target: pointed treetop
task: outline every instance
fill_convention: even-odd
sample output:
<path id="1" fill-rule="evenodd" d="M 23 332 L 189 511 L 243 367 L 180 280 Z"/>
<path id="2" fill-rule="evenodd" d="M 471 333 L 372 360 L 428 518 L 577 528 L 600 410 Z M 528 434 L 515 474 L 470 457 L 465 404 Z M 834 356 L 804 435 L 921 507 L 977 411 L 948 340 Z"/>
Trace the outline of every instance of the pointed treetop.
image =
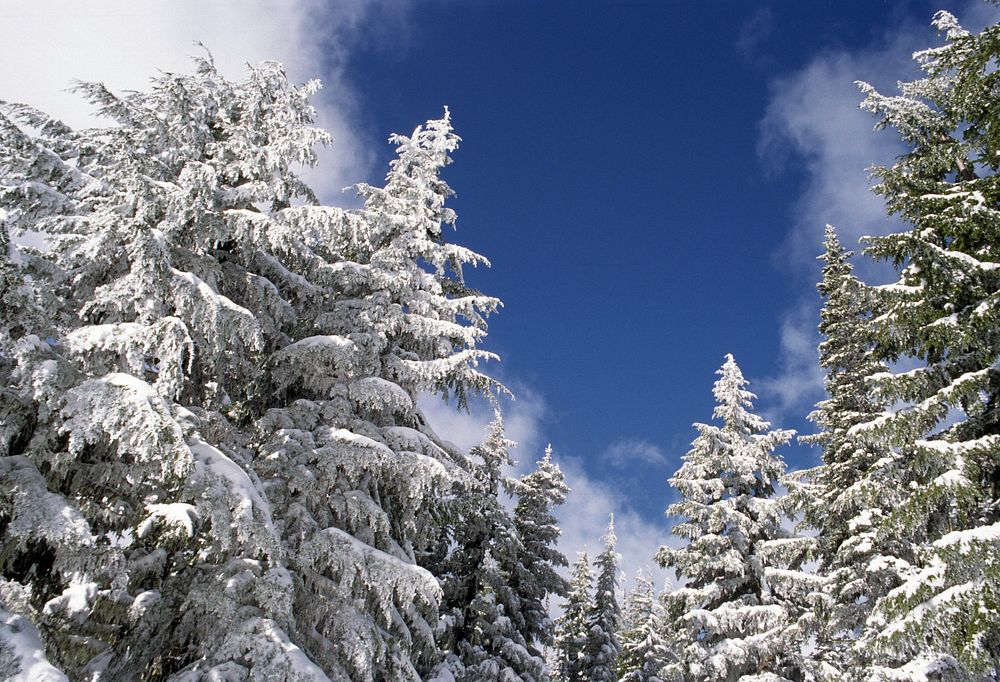
<path id="1" fill-rule="evenodd" d="M 828 297 L 842 287 L 845 280 L 853 279 L 852 273 L 853 267 L 849 260 L 855 253 L 845 249 L 839 240 L 834 227 L 828 224 L 825 230 L 824 253 L 816 258 L 825 263 L 822 270 L 822 279 L 816 286 L 821 296 Z M 847 294 L 851 299 L 856 298 L 856 293 L 852 291 Z"/>
<path id="2" fill-rule="evenodd" d="M 605 534 L 602 538 L 605 544 L 605 549 L 613 550 L 616 546 L 617 539 L 614 528 L 614 513 L 611 512 L 608 526 Z"/>
<path id="3" fill-rule="evenodd" d="M 839 239 L 834 226 L 830 224 L 826 224 L 824 234 L 824 240 L 823 244 L 825 253 L 816 258 L 825 261 L 829 264 L 833 260 L 846 260 L 853 256 L 854 252 L 845 249 Z"/>
<path id="4" fill-rule="evenodd" d="M 538 463 L 541 464 L 547 465 L 551 464 L 552 456 L 552 448 L 551 444 L 548 444 L 545 449 L 543 459 Z"/>
<path id="5" fill-rule="evenodd" d="M 726 354 L 724 365 L 716 372 L 721 377 L 714 383 L 713 391 L 717 404 L 712 416 L 723 420 L 725 430 L 755 433 L 768 429 L 769 424 L 749 411 L 753 406 L 753 401 L 757 396 L 744 388 L 749 383 L 744 377 L 732 354 Z"/>

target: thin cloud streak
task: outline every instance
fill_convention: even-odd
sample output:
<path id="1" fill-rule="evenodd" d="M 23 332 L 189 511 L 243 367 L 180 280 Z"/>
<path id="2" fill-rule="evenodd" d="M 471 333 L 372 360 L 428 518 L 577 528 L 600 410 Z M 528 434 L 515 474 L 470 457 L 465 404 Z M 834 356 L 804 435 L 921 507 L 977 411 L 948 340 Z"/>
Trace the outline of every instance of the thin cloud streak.
<path id="1" fill-rule="evenodd" d="M 659 446 L 649 441 L 635 438 L 627 438 L 615 441 L 606 448 L 601 459 L 614 466 L 621 467 L 634 463 L 641 463 L 653 465 L 667 465 L 668 459 Z"/>

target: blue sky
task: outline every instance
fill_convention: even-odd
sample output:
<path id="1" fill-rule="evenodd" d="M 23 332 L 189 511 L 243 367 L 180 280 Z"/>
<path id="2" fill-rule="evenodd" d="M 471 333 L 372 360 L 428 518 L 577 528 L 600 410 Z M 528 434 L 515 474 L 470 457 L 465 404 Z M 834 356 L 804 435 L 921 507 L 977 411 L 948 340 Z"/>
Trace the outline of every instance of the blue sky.
<path id="1" fill-rule="evenodd" d="M 140 87 L 153 69 L 182 69 L 196 39 L 210 46 L 223 69 L 238 77 L 240 62 L 279 58 L 297 81 L 319 76 L 327 85 L 317 102 L 336 142 L 312 177 L 329 203 L 349 201 L 337 190 L 356 181 L 378 182 L 392 153 L 384 140 L 450 108 L 463 144 L 445 177 L 458 193 L 456 241 L 487 255 L 494 267 L 468 274 L 475 286 L 505 301 L 484 345 L 504 358 L 494 371 L 519 397 L 506 411 L 522 464 L 530 464 L 550 441 L 575 491 L 564 515 L 566 553 L 596 546 L 608 513 L 615 510 L 628 570 L 635 570 L 667 537 L 667 481 L 695 434 L 690 424 L 711 419 L 713 373 L 731 351 L 760 397 L 758 408 L 778 426 L 809 432 L 804 416 L 820 395 L 815 350 L 817 256 L 824 223 L 837 224 L 846 242 L 892 227 L 868 192 L 865 167 L 899 153 L 889 134 L 873 134 L 853 81 L 866 79 L 885 89 L 912 75 L 909 53 L 937 41 L 929 22 L 936 9 L 947 8 L 971 28 L 998 19 L 998 9 L 977 0 L 891 3 L 870 0 L 750 2 L 459 1 L 299 3 L 226 0 L 204 8 L 195 2 L 133 4 L 118 2 L 4 4 L 0 18 L 14 39 L 0 47 L 2 62 L 25 65 L 0 74 L 0 98 L 28 100 L 76 122 L 86 122 L 85 109 L 61 92 L 71 78 L 102 79 L 113 88 Z M 426 405 L 441 436 L 466 445 L 478 439 L 486 414 L 455 415 L 436 401 Z M 792 447 L 785 453 L 792 467 L 812 465 L 819 453 Z M 865 263 L 861 272 L 874 279 L 886 275 Z"/>

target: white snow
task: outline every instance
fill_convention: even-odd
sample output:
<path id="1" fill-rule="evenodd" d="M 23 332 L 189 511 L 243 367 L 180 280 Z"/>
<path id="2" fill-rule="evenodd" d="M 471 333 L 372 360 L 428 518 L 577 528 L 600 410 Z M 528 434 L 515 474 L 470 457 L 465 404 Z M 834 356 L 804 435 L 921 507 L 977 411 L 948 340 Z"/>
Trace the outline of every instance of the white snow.
<path id="1" fill-rule="evenodd" d="M 43 608 L 43 613 L 48 616 L 56 615 L 82 623 L 89 615 L 91 610 L 90 606 L 99 589 L 97 583 L 86 581 L 80 576 L 74 576 L 61 595 L 48 601 Z"/>
<path id="2" fill-rule="evenodd" d="M 1000 543 L 1000 522 L 995 524 L 966 530 L 953 531 L 945 535 L 933 543 L 934 547 L 944 548 L 958 545 L 961 552 L 966 552 L 974 543 Z"/>
<path id="3" fill-rule="evenodd" d="M 261 515 L 267 528 L 273 532 L 273 525 L 270 507 L 245 470 L 217 448 L 196 437 L 189 447 L 197 462 L 208 468 L 212 473 L 225 479 L 230 485 L 230 490 L 243 501 L 237 509 L 249 523 L 253 517 L 253 508 L 256 507 Z"/>
<path id="4" fill-rule="evenodd" d="M 169 526 L 180 526 L 188 537 L 192 537 L 194 533 L 194 525 L 199 519 L 198 512 L 194 506 L 184 503 L 165 503 L 163 504 L 147 504 L 146 508 L 149 514 L 139 525 L 137 531 L 138 537 L 145 537 L 156 521 L 161 520 Z"/>
<path id="5" fill-rule="evenodd" d="M 7 682 L 68 682 L 68 677 L 48 662 L 38 633 L 33 624 L 25 618 L 0 608 L 0 669 L 9 669 L 8 664 L 16 664 L 9 667 L 16 670 L 16 674 L 7 678 Z"/>

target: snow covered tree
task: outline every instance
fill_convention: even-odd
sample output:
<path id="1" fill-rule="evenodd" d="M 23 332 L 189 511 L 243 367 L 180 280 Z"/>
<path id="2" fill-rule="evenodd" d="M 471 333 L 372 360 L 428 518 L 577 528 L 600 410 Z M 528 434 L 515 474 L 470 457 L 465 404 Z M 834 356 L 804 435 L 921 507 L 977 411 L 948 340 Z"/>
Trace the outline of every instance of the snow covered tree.
<path id="1" fill-rule="evenodd" d="M 938 12 L 933 23 L 947 37 L 944 45 L 915 54 L 925 77 L 900 84 L 901 94 L 890 98 L 863 83 L 864 108 L 879 116 L 878 128 L 893 127 L 910 150 L 892 166 L 873 169 L 879 183 L 874 190 L 886 199 L 888 209 L 912 226 L 906 231 L 867 239 L 867 254 L 890 261 L 899 271 L 899 282 L 874 288 L 876 317 L 872 320 L 877 357 L 889 363 L 904 358 L 919 365 L 915 369 L 880 373 L 869 381 L 879 400 L 893 409 L 852 428 L 848 434 L 888 450 L 873 466 L 871 476 L 900 495 L 886 516 L 869 520 L 881 543 L 896 549 L 882 560 L 902 583 L 877 602 L 858 647 L 872 666 L 874 679 L 912 679 L 933 672 L 943 679 L 991 679 L 1000 674 L 1000 382 L 1000 124 L 1000 80 L 994 66 L 1000 53 L 1000 25 L 994 24 L 977 35 L 964 30 L 950 13 Z"/>
<path id="2" fill-rule="evenodd" d="M 639 574 L 636 578 L 636 587 L 627 595 L 620 637 L 621 649 L 618 659 L 618 678 L 620 682 L 663 682 L 659 674 L 662 667 L 666 664 L 668 656 L 667 644 L 663 636 L 664 624 L 664 615 L 663 608 L 655 594 L 652 580 L 646 575 Z"/>
<path id="3" fill-rule="evenodd" d="M 458 142 L 446 117 L 417 128 L 411 137 L 393 136 L 398 154 L 382 187 L 360 186 L 366 204 L 359 211 L 346 213 L 308 206 L 284 210 L 296 229 L 323 235 L 326 225 L 336 226 L 335 239 L 320 240 L 315 248 L 336 248 L 328 264 L 316 263 L 317 276 L 329 282 L 330 292 L 302 290 L 298 294 L 311 311 L 288 344 L 271 355 L 272 383 L 284 398 L 284 406 L 270 408 L 259 423 L 261 459 L 259 470 L 282 517 L 291 563 L 301 575 L 312 576 L 298 593 L 296 620 L 311 641 L 309 651 L 325 666 L 353 679 L 417 679 L 436 664 L 435 627 L 441 588 L 431 573 L 418 565 L 446 532 L 454 492 L 470 487 L 466 457 L 438 439 L 415 405 L 418 391 L 454 394 L 461 403 L 468 391 L 494 385 L 472 365 L 490 355 L 474 347 L 485 332 L 484 314 L 499 303 L 467 289 L 460 278 L 463 262 L 484 262 L 480 256 L 443 241 L 442 223 L 453 222 L 454 214 L 442 204 L 451 191 L 439 176 Z"/>
<path id="4" fill-rule="evenodd" d="M 551 645 L 553 640 L 553 626 L 546 607 L 550 594 L 565 598 L 569 584 L 556 570 L 567 565 L 567 559 L 556 547 L 561 532 L 552 510 L 564 502 L 569 491 L 560 468 L 552 458 L 552 448 L 548 446 L 534 471 L 511 483 L 507 491 L 518 501 L 514 511 L 514 524 L 522 543 L 520 559 L 511 578 L 512 584 L 520 599 L 523 624 L 522 634 L 530 649 L 537 653 L 540 646 Z"/>
<path id="5" fill-rule="evenodd" d="M 747 383 L 732 356 L 727 355 L 713 390 L 717 403 L 713 417 L 722 420 L 723 426 L 696 424 L 699 434 L 670 483 L 680 493 L 681 501 L 669 506 L 668 515 L 682 518 L 672 529 L 673 534 L 689 542 L 680 548 L 661 547 L 655 557 L 662 567 L 673 567 L 685 585 L 666 596 L 667 626 L 673 658 L 660 675 L 666 680 L 735 680 L 760 674 L 781 675 L 788 664 L 782 656 L 789 647 L 783 637 L 791 615 L 773 598 L 765 575 L 766 559 L 775 552 L 772 543 L 783 538 L 778 507 L 773 498 L 774 486 L 784 471 L 784 463 L 774 450 L 788 442 L 795 432 L 788 430 L 768 431 L 770 424 L 749 411 L 755 396 L 745 388 Z"/>
<path id="6" fill-rule="evenodd" d="M 444 592 L 443 617 L 446 632 L 440 644 L 454 652 L 456 660 L 445 662 L 458 680 L 479 681 L 535 682 L 548 679 L 543 660 L 536 652 L 530 650 L 524 636 L 524 608 L 513 577 L 522 567 L 524 549 L 513 520 L 498 496 L 504 482 L 502 468 L 512 463 L 508 452 L 512 442 L 505 438 L 502 419 L 498 411 L 485 442 L 470 451 L 471 458 L 480 460 L 473 469 L 477 484 L 462 495 L 460 516 L 455 525 L 453 541 L 455 547 L 445 563 L 445 570 L 442 575 Z"/>
<path id="7" fill-rule="evenodd" d="M 814 673 L 821 677 L 834 677 L 858 666 L 852 657 L 852 644 L 877 598 L 897 585 L 888 564 L 870 561 L 888 551 L 873 529 L 873 520 L 885 517 L 898 497 L 898 492 L 871 474 L 873 465 L 881 458 L 881 449 L 854 436 L 850 429 L 881 414 L 884 406 L 872 396 L 865 383 L 868 378 L 886 370 L 873 355 L 870 329 L 871 303 L 870 291 L 852 275 L 851 252 L 843 248 L 832 226 L 826 226 L 822 278 L 817 287 L 824 300 L 819 331 L 826 339 L 819 345 L 820 365 L 826 372 L 825 383 L 827 396 L 808 417 L 820 427 L 817 434 L 800 437 L 800 441 L 823 447 L 823 465 L 787 476 L 789 497 L 804 514 L 802 525 L 817 530 L 816 546 L 809 554 L 818 562 L 817 571 L 823 578 L 822 590 L 808 596 L 805 607 L 811 610 L 810 635 L 817 639 L 811 662 Z"/>
<path id="8" fill-rule="evenodd" d="M 585 678 L 590 682 L 616 682 L 617 659 L 621 648 L 618 636 L 621 614 L 616 594 L 618 585 L 618 567 L 621 559 L 616 550 L 617 539 L 614 530 L 613 514 L 603 539 L 605 547 L 595 560 L 597 575 L 592 607 L 587 619 L 587 640 L 585 646 Z"/>
<path id="9" fill-rule="evenodd" d="M 118 97 L 96 83 L 77 88 L 117 125 L 78 133 L 23 105 L 3 105 L 0 120 L 0 215 L 15 238 L 41 233 L 45 249 L 17 248 L 17 271 L 31 275 L 30 298 L 45 299 L 45 319 L 4 323 L 12 343 L 0 350 L 8 364 L 0 407 L 0 603 L 23 634 L 33 625 L 50 662 L 74 678 L 99 674 L 118 679 L 418 679 L 438 662 L 434 631 L 441 594 L 437 579 L 418 564 L 439 536 L 453 491 L 468 483 L 464 457 L 437 439 L 414 403 L 417 390 L 458 396 L 493 385 L 474 365 L 488 355 L 475 347 L 497 302 L 462 285 L 461 264 L 484 259 L 445 242 L 440 226 L 455 219 L 443 203 L 450 191 L 438 174 L 458 142 L 446 117 L 393 139 L 400 150 L 383 188 L 361 187 L 366 206 L 356 212 L 321 206 L 292 169 L 314 161 L 312 147 L 329 139 L 315 127 L 309 98 L 319 85 L 289 86 L 279 64 L 263 63 L 236 84 L 220 77 L 210 59 L 201 59 L 194 75 L 161 74 L 147 91 Z M 0 644 L 0 670 L 20 666 Z"/>
<path id="10" fill-rule="evenodd" d="M 588 617 L 592 610 L 592 602 L 591 589 L 593 585 L 593 574 L 590 568 L 587 555 L 582 553 L 573 567 L 567 599 L 563 605 L 563 612 L 557 621 L 555 637 L 556 659 L 556 678 L 562 682 L 586 682 L 586 645 L 588 641 Z"/>
<path id="11" fill-rule="evenodd" d="M 48 324 L 24 325 L 14 332 L 13 355 L 17 363 L 3 394 L 7 427 L 0 456 L 0 524 L 3 528 L 0 597 L 6 609 L 35 625 L 50 661 L 73 677 L 99 673 L 118 678 L 163 678 L 186 671 L 240 670 L 255 677 L 322 678 L 322 672 L 290 641 L 286 627 L 291 620 L 291 583 L 266 498 L 249 468 L 251 454 L 231 421 L 247 384 L 253 384 L 264 343 L 263 321 L 223 293 L 225 242 L 222 216 L 225 209 L 245 210 L 295 184 L 293 174 L 278 180 L 280 164 L 311 160 L 311 146 L 326 136 L 309 126 L 311 85 L 291 89 L 275 64 L 253 69 L 242 84 L 221 79 L 208 60 L 200 60 L 195 75 L 164 74 L 154 81 L 152 91 L 119 98 L 94 83 L 77 88 L 119 125 L 77 133 L 27 106 L 3 105 L 0 199 L 8 228 L 18 237 L 43 235 L 45 249 L 20 248 L 36 299 L 44 295 Z M 244 281 L 237 285 L 251 293 L 260 287 Z"/>

